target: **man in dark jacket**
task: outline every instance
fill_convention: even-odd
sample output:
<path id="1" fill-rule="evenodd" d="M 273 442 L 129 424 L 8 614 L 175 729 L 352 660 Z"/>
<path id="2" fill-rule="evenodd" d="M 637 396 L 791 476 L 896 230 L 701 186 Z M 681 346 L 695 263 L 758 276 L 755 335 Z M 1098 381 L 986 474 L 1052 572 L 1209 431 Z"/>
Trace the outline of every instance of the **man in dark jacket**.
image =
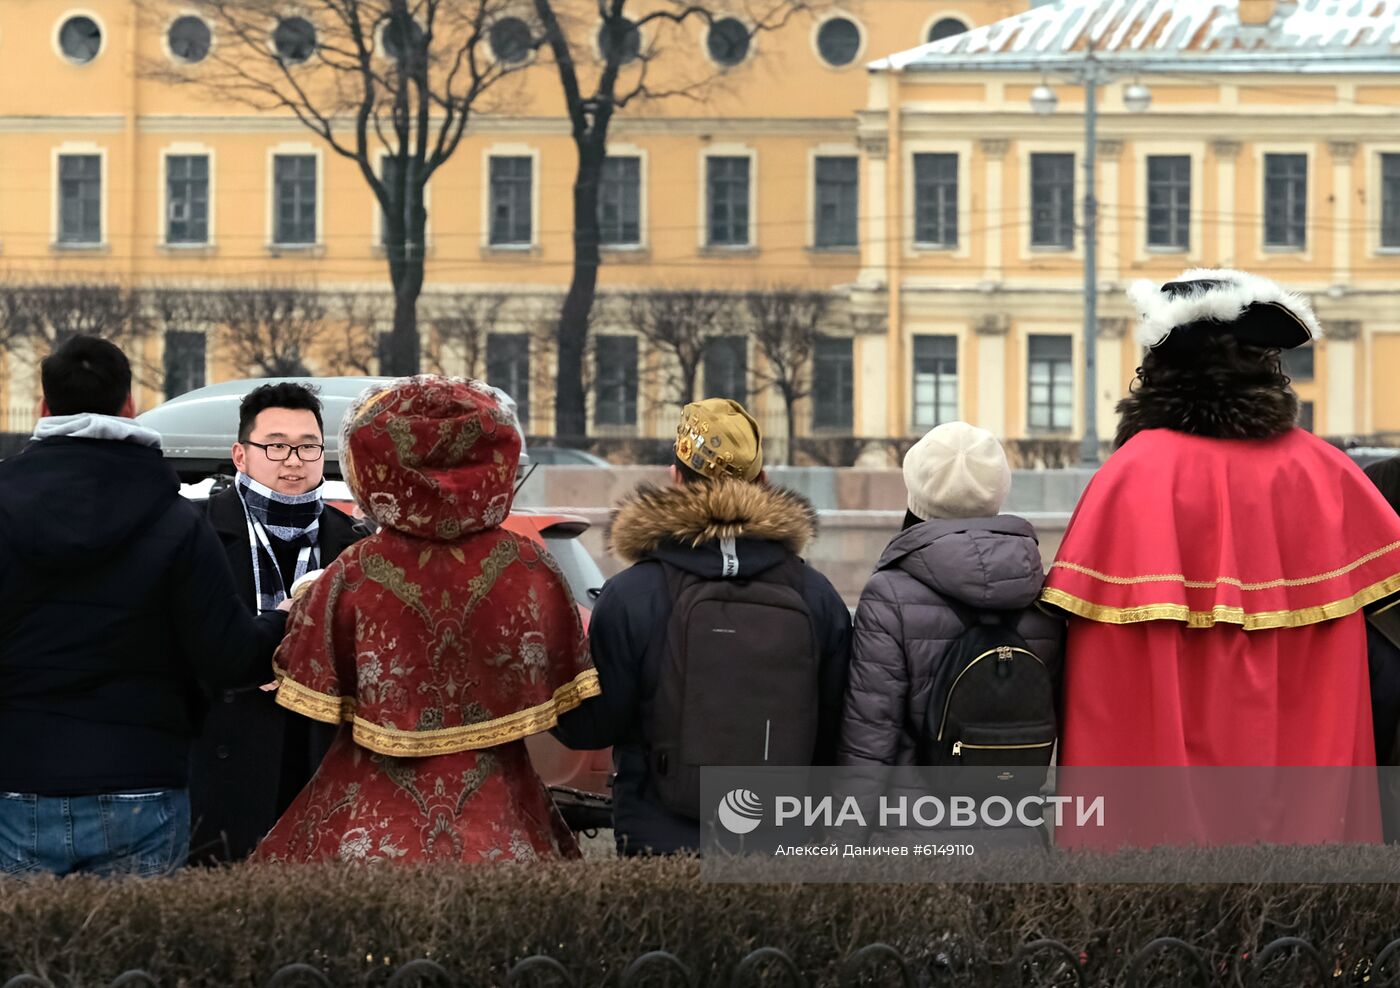
<path id="1" fill-rule="evenodd" d="M 322 500 L 324 431 L 320 400 L 311 388 L 292 381 L 255 388 L 241 401 L 238 440 L 231 453 L 238 473 L 233 486 L 207 500 L 207 515 L 223 545 L 243 603 L 254 613 L 277 607 L 297 578 L 325 567 L 362 534 L 344 514 Z M 294 715 L 277 705 L 273 694 L 256 687 L 223 690 L 213 701 L 193 754 L 191 793 L 193 823 L 192 858 L 198 862 L 237 861 L 249 855 L 314 773 L 334 736 L 335 728 Z"/>
<path id="2" fill-rule="evenodd" d="M 44 403 L 33 443 L 0 465 L 0 873 L 164 873 L 184 863 L 189 840 L 188 762 L 201 681 L 217 688 L 267 680 L 286 619 L 280 612 L 254 619 L 240 603 L 219 542 L 195 507 L 180 497 L 178 477 L 162 457 L 159 436 L 134 424 L 129 362 L 117 347 L 98 338 L 73 337 L 42 363 Z"/>
<path id="3" fill-rule="evenodd" d="M 809 618 L 816 680 L 816 743 L 810 755 L 811 764 L 834 764 L 849 654 L 850 619 L 847 607 L 826 578 L 796 558 L 816 534 L 815 510 L 800 495 L 770 486 L 762 472 L 762 449 L 757 425 L 737 401 L 710 398 L 684 408 L 669 489 L 642 486 L 615 511 L 609 534 L 610 550 L 632 566 L 607 582 L 593 610 L 588 637 L 603 693 L 562 716 L 554 733 L 567 746 L 581 750 L 614 746 L 614 828 L 620 854 L 671 853 L 699 848 L 699 820 L 667 809 L 658 790 L 656 749 L 659 728 L 654 718 L 673 607 L 671 583 L 679 576 L 752 585 L 781 573 L 792 573 Z"/>

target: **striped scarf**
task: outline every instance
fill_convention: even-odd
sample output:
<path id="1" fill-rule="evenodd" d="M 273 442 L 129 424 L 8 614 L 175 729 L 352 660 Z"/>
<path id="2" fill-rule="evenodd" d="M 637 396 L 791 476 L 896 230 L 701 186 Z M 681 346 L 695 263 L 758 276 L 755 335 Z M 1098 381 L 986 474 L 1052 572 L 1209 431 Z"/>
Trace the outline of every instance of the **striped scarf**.
<path id="1" fill-rule="evenodd" d="M 310 571 L 319 568 L 317 541 L 320 517 L 324 506 L 321 486 L 301 495 L 284 495 L 257 482 L 246 474 L 237 473 L 235 481 L 248 523 L 250 550 L 254 581 L 254 596 L 258 611 L 274 610 L 287 595 L 287 589 L 270 542 L 271 537 L 300 547 L 292 583 Z"/>

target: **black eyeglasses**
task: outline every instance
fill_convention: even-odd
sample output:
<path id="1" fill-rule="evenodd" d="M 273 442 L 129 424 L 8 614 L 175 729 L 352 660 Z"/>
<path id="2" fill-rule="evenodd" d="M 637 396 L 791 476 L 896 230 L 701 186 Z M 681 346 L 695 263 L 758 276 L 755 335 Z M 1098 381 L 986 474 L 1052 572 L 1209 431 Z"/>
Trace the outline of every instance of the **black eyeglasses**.
<path id="1" fill-rule="evenodd" d="M 314 462 L 321 459 L 324 448 L 321 444 L 310 444 L 292 445 L 284 443 L 272 443 L 268 444 L 246 441 L 245 445 L 256 447 L 262 450 L 270 461 L 279 462 L 286 461 L 294 450 L 301 462 Z"/>

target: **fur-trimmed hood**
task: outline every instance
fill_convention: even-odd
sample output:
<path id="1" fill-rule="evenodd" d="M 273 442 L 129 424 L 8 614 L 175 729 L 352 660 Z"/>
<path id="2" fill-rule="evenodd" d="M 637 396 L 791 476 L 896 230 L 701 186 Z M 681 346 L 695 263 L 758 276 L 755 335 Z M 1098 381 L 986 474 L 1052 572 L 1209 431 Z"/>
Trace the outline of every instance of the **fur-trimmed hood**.
<path id="1" fill-rule="evenodd" d="M 727 539 L 774 543 L 789 553 L 801 553 L 817 534 L 816 512 L 810 502 L 795 492 L 761 483 L 723 480 L 666 487 L 643 484 L 621 502 L 612 517 L 607 534 L 608 550 L 630 564 L 667 548 L 693 550 L 711 542 Z"/>

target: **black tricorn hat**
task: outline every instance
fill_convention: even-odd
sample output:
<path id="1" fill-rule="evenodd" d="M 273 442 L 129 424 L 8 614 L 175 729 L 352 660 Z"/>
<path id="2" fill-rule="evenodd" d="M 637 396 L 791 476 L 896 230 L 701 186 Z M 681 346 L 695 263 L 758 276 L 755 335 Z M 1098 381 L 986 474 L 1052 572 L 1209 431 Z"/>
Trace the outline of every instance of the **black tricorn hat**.
<path id="1" fill-rule="evenodd" d="M 1160 287 L 1147 280 L 1136 281 L 1127 292 L 1139 312 L 1138 339 L 1143 346 L 1158 347 L 1168 342 L 1187 343 L 1194 334 L 1228 333 L 1243 342 L 1266 348 L 1294 349 L 1322 336 L 1321 326 L 1306 299 L 1264 277 L 1227 269 L 1192 269 Z"/>

